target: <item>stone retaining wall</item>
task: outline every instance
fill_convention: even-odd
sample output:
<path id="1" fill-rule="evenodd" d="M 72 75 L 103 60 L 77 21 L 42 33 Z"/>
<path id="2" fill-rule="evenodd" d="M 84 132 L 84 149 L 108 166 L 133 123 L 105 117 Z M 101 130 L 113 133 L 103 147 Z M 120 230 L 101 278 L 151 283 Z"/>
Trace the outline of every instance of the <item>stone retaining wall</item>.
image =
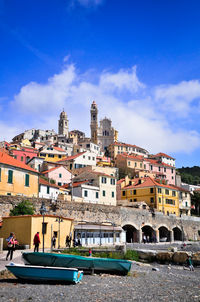
<path id="1" fill-rule="evenodd" d="M 132 208 L 101 205 L 85 203 L 68 202 L 64 201 L 53 203 L 48 199 L 32 198 L 28 198 L 20 196 L 0 196 L 0 216 L 8 216 L 11 209 L 23 200 L 28 200 L 33 203 L 33 204 L 38 214 L 43 200 L 44 202 L 49 214 L 53 214 L 72 218 L 76 221 L 82 221 L 102 223 L 108 221 L 122 227 L 126 225 L 131 225 L 139 232 L 140 240 L 141 242 L 141 231 L 142 227 L 148 225 L 158 232 L 159 227 L 164 226 L 171 232 L 175 226 L 184 232 L 185 240 L 193 240 L 195 239 L 200 240 L 200 218 L 187 216 L 177 217 L 173 215 L 167 216 L 159 212 L 155 212 L 155 214 L 150 213 L 148 210 L 144 210 Z"/>

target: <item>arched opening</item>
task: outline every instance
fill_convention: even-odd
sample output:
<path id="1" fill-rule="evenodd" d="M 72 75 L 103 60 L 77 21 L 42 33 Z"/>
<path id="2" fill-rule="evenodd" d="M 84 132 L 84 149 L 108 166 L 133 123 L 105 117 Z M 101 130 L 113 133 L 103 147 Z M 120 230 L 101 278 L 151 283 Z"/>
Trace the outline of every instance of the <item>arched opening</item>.
<path id="1" fill-rule="evenodd" d="M 129 243 L 138 242 L 138 231 L 134 226 L 130 225 L 125 225 L 123 228 L 124 231 L 126 231 L 126 242 Z"/>
<path id="2" fill-rule="evenodd" d="M 162 226 L 159 228 L 159 236 L 160 242 L 169 242 L 170 240 L 170 233 L 168 229 L 166 227 Z"/>
<path id="3" fill-rule="evenodd" d="M 174 237 L 174 241 L 181 241 L 182 239 L 182 232 L 178 227 L 174 227 L 176 228 L 173 228 Z"/>
<path id="4" fill-rule="evenodd" d="M 155 232 L 153 228 L 149 226 L 143 226 L 142 229 L 142 238 L 144 243 L 145 243 L 148 242 L 146 243 L 156 242 L 156 236 Z"/>

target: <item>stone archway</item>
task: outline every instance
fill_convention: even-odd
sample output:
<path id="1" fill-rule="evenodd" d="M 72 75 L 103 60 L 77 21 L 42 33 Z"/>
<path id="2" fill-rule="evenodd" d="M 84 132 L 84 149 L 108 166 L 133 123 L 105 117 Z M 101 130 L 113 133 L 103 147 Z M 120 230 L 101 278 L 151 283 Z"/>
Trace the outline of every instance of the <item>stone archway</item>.
<path id="1" fill-rule="evenodd" d="M 159 230 L 159 241 L 162 242 L 169 242 L 170 240 L 170 231 L 164 226 L 160 226 L 158 230 Z"/>
<path id="2" fill-rule="evenodd" d="M 142 227 L 143 242 L 145 237 L 146 238 L 146 242 L 155 242 L 156 240 L 155 230 L 150 226 L 148 225 L 146 225 Z"/>
<path id="3" fill-rule="evenodd" d="M 174 241 L 181 241 L 182 239 L 182 230 L 181 232 L 180 228 L 176 227 L 173 228 Z"/>
<path id="4" fill-rule="evenodd" d="M 123 226 L 123 230 L 126 231 L 126 242 L 128 243 L 139 242 L 138 234 L 138 230 L 132 225 L 128 224 Z"/>

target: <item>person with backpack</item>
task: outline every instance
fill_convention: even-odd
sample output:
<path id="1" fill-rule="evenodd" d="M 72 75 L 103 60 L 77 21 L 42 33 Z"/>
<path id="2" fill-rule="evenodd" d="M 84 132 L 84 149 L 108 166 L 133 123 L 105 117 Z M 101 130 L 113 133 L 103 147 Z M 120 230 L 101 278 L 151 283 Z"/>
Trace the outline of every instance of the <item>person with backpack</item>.
<path id="1" fill-rule="evenodd" d="M 14 233 L 10 233 L 10 235 L 6 240 L 7 242 L 8 252 L 6 256 L 6 260 L 8 260 L 9 255 L 10 256 L 10 260 L 12 260 L 14 251 L 15 251 L 16 246 L 18 243 L 18 242 L 15 237 Z"/>

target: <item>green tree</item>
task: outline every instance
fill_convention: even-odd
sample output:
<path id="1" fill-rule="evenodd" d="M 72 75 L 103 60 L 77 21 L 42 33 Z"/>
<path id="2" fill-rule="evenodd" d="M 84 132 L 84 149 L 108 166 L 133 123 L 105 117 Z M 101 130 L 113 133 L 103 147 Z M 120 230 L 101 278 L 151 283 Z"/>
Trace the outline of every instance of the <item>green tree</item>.
<path id="1" fill-rule="evenodd" d="M 10 211 L 10 216 L 29 215 L 33 215 L 35 210 L 33 204 L 28 201 L 23 201 L 21 202 Z"/>
<path id="2" fill-rule="evenodd" d="M 200 216 L 200 192 L 194 192 L 192 196 L 191 194 L 191 201 L 192 205 L 196 208 L 194 209 L 192 209 L 192 214 L 195 215 Z"/>

